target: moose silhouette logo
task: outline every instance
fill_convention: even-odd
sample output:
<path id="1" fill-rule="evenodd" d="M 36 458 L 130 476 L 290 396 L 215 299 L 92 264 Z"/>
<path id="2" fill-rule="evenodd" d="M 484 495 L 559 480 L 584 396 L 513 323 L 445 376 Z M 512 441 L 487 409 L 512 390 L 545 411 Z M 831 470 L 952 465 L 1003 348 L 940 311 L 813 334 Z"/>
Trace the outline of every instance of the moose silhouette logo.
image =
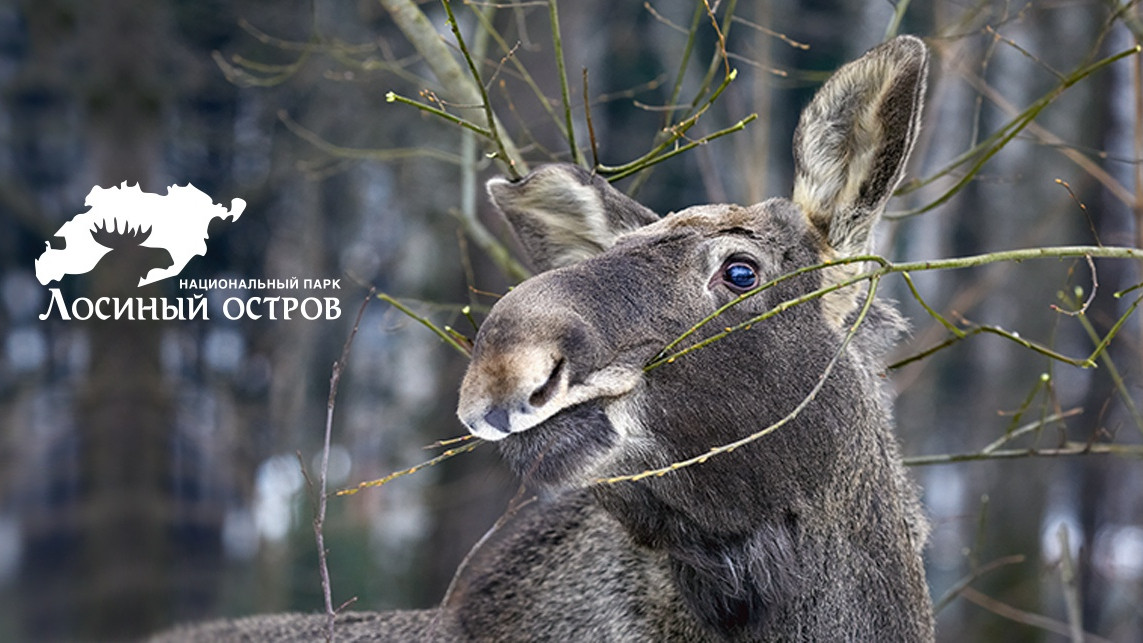
<path id="1" fill-rule="evenodd" d="M 138 281 L 138 287 L 178 275 L 193 257 L 205 255 L 209 224 L 215 217 L 235 222 L 245 209 L 245 201 L 237 198 L 232 200 L 230 209 L 213 203 L 212 198 L 193 186 L 170 186 L 164 195 L 143 192 L 138 185 L 124 185 L 107 189 L 95 186 L 84 200 L 88 210 L 77 215 L 60 227 L 54 236 L 64 241 L 63 248 L 55 248 L 47 241 L 45 250 L 35 262 L 36 277 L 44 285 L 59 280 L 66 274 L 78 275 L 90 272 L 110 253 L 146 253 L 141 264 L 149 267 Z"/>

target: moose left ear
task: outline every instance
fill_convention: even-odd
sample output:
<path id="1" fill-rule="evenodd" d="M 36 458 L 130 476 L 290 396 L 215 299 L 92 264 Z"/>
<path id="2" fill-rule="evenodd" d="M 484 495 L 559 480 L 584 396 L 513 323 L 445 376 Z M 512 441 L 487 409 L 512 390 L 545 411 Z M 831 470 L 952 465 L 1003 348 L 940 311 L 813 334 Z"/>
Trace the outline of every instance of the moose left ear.
<path id="1" fill-rule="evenodd" d="M 831 248 L 842 257 L 868 253 L 872 227 L 901 179 L 919 129 L 927 72 L 928 52 L 921 40 L 911 36 L 900 36 L 872 49 L 862 57 L 840 68 L 824 85 L 801 115 L 794 137 L 795 175 L 793 201 L 800 205 L 814 226 L 821 232 Z"/>
<path id="2" fill-rule="evenodd" d="M 515 183 L 501 177 L 490 180 L 486 187 L 494 203 L 507 218 L 535 269 L 540 272 L 579 262 L 611 247 L 620 235 L 659 220 L 655 213 L 614 188 L 604 179 L 574 164 L 552 164 L 539 167 Z"/>

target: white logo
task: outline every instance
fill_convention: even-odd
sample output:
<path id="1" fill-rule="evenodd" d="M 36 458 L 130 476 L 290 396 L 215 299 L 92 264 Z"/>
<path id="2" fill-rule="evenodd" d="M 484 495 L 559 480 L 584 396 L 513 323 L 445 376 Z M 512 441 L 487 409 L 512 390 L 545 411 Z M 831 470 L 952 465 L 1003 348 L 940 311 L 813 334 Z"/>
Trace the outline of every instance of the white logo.
<path id="1" fill-rule="evenodd" d="M 95 185 L 84 201 L 90 210 L 77 215 L 60 227 L 55 236 L 65 239 L 66 246 L 58 250 L 45 241 L 47 248 L 35 262 L 36 277 L 44 285 L 59 280 L 66 274 L 79 275 L 92 271 L 104 256 L 116 250 L 151 249 L 146 262 L 151 267 L 139 280 L 138 287 L 178 275 L 193 257 L 206 255 L 209 223 L 216 217 L 235 222 L 246 208 L 245 200 L 234 198 L 230 210 L 213 203 L 212 198 L 191 185 L 169 187 L 166 196 L 141 191 L 138 185 L 124 185 L 107 189 Z"/>

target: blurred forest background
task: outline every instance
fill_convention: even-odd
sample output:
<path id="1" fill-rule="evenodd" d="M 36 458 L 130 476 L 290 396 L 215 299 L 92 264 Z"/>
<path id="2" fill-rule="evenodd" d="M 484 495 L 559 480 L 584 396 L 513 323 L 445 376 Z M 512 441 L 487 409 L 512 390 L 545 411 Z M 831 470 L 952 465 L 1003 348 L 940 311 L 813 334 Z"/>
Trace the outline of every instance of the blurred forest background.
<path id="1" fill-rule="evenodd" d="M 0 14 L 0 641 L 128 639 L 185 620 L 283 610 L 322 610 L 310 501 L 296 452 L 311 470 L 320 451 L 330 373 L 369 284 L 423 315 L 472 335 L 461 308 L 469 304 L 477 317 L 520 276 L 505 254 L 514 247 L 483 196 L 482 181 L 505 170 L 486 141 L 411 105 L 386 101 L 389 91 L 480 123 L 482 116 L 454 93 L 468 74 L 439 1 L 6 0 Z M 921 260 L 1056 244 L 1140 246 L 1142 217 L 1143 79 L 1138 53 L 1083 71 L 1098 61 L 1132 50 L 1143 31 L 1137 2 L 1079 0 L 934 2 L 579 0 L 557 6 L 563 56 L 556 54 L 549 2 L 453 3 L 458 23 L 518 159 L 572 161 L 558 63 L 563 57 L 578 159 L 619 167 L 664 141 L 663 127 L 702 113 L 669 149 L 719 133 L 756 114 L 747 126 L 615 183 L 661 213 L 711 201 L 751 202 L 790 192 L 790 140 L 798 112 L 829 72 L 895 32 L 923 36 L 934 52 L 924 128 L 909 176 L 927 182 L 893 200 L 879 250 L 892 260 Z M 927 562 L 941 641 L 1063 641 L 1071 625 L 1113 641 L 1143 641 L 1143 324 L 1131 315 L 1093 368 L 1077 368 L 994 332 L 1001 328 L 1081 361 L 1138 300 L 1139 261 L 1096 259 L 1097 288 L 1087 261 L 1054 259 L 912 275 L 924 302 L 969 334 L 944 349 L 891 370 L 904 452 L 910 457 L 970 455 L 914 464 L 934 526 Z M 189 263 L 181 278 L 340 278 L 341 290 L 294 294 L 341 297 L 342 317 L 336 321 L 228 320 L 216 308 L 223 297 L 260 294 L 211 290 L 211 320 L 152 322 L 39 321 L 50 293 L 35 280 L 33 262 L 60 225 L 79 212 L 91 187 L 127 181 L 153 193 L 188 181 L 224 205 L 237 196 L 249 202 L 241 220 L 212 226 L 208 254 Z M 326 529 L 335 604 L 356 596 L 355 610 L 427 606 L 439 600 L 462 556 L 502 513 L 517 486 L 487 446 L 354 496 L 332 499 Z M 337 399 L 330 485 L 348 487 L 433 457 L 423 446 L 464 432 L 453 411 L 465 358 L 382 301 L 367 307 Z M 173 278 L 138 291 L 120 275 L 100 271 L 62 281 L 66 297 L 188 296 Z M 900 276 L 883 281 L 910 316 L 915 331 L 897 355 L 902 361 L 956 337 L 924 310 Z M 443 81 L 385 7 L 417 5 L 440 35 L 419 43 L 450 52 L 463 78 Z M 738 75 L 712 105 L 702 108 L 731 67 Z"/>

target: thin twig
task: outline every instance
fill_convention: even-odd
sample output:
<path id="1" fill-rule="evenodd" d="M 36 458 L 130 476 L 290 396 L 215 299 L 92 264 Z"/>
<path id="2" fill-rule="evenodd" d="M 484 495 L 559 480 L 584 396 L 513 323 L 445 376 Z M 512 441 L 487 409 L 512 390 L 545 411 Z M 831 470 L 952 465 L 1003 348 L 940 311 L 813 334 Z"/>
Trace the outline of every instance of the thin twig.
<path id="1" fill-rule="evenodd" d="M 364 489 L 382 486 L 398 478 L 413 474 L 421 470 L 438 464 L 457 455 L 471 451 L 483 444 L 485 441 L 474 437 L 472 441 L 459 447 L 449 449 L 429 460 L 389 474 L 381 478 L 358 483 L 355 487 L 342 488 L 333 495 L 340 496 L 353 495 Z"/>
<path id="2" fill-rule="evenodd" d="M 456 330 L 448 325 L 446 325 L 441 329 L 446 333 L 471 354 L 474 346 L 474 340 Z"/>
<path id="3" fill-rule="evenodd" d="M 790 73 L 785 70 L 780 69 L 761 63 L 742 55 L 732 52 L 727 52 L 727 59 L 738 61 L 765 72 L 779 78 L 788 78 Z"/>
<path id="4" fill-rule="evenodd" d="M 472 314 L 472 305 L 466 305 L 461 310 L 462 315 L 467 319 L 473 328 L 473 332 L 477 332 L 479 330 L 479 326 Z M 473 295 L 482 294 L 482 293 L 474 288 L 472 288 L 471 291 Z"/>
<path id="5" fill-rule="evenodd" d="M 662 155 L 673 144 L 684 136 L 688 130 L 696 124 L 701 116 L 713 103 L 737 76 L 733 69 L 726 77 L 704 105 L 692 115 L 668 129 L 669 136 L 644 155 L 628 163 L 617 166 L 597 166 L 596 170 L 605 174 L 627 175 L 645 168 L 657 159 L 661 160 Z M 674 153 L 678 152 L 677 147 Z"/>
<path id="6" fill-rule="evenodd" d="M 651 154 L 645 155 L 644 159 L 652 157 L 675 141 L 679 140 L 702 113 L 706 111 L 734 76 L 734 70 L 730 69 L 723 47 L 715 49 L 705 74 L 698 87 L 690 104 L 689 111 L 676 126 L 668 126 L 674 115 L 674 110 L 668 111 L 663 120 L 665 125 L 654 140 L 659 144 Z M 720 42 L 724 45 L 732 26 L 737 0 L 729 0 L 726 4 L 721 25 L 714 19 L 713 11 L 718 7 L 710 7 L 708 0 L 698 0 L 692 22 L 691 31 L 681 62 L 672 96 L 667 104 L 674 104 L 678 98 L 686 69 L 695 41 L 702 17 L 710 11 L 711 22 L 715 23 Z M 638 176 L 629 188 L 629 193 L 634 194 L 648 178 L 654 162 L 641 167 Z M 727 71 L 721 84 L 712 96 L 705 100 L 721 62 Z"/>
<path id="7" fill-rule="evenodd" d="M 655 157 L 645 161 L 636 167 L 608 176 L 608 181 L 616 181 L 674 157 L 691 149 L 727 135 L 744 129 L 750 123 L 757 119 L 757 113 L 752 113 L 733 125 L 710 134 Z"/>
<path id="8" fill-rule="evenodd" d="M 1049 415 L 1045 417 L 1008 431 L 1001 437 L 984 447 L 980 453 L 986 454 L 990 454 L 996 451 L 1001 447 L 1021 436 L 1033 431 L 1039 430 L 1048 425 L 1068 418 L 1073 417 L 1082 413 L 1082 407 L 1076 407 L 1065 411 Z"/>
<path id="9" fill-rule="evenodd" d="M 1035 118 L 1069 88 L 1099 70 L 1119 60 L 1138 53 L 1141 47 L 1136 46 L 1128 50 L 1118 53 L 1086 66 L 1070 74 L 1054 88 L 1017 115 L 1011 121 L 985 140 L 949 163 L 946 167 L 923 180 L 912 181 L 900 187 L 897 191 L 898 195 L 910 192 L 950 173 L 962 164 L 975 160 L 959 180 L 939 197 L 925 205 L 910 211 L 884 215 L 889 219 L 899 219 L 917 215 L 932 210 L 948 201 L 976 176 L 985 163 L 1026 127 L 1030 126 Z"/>
<path id="10" fill-rule="evenodd" d="M 396 299 L 385 293 L 377 293 L 377 298 L 390 304 L 406 315 L 420 323 L 433 332 L 444 341 L 461 353 L 467 357 L 471 357 L 471 352 L 454 339 L 451 335 L 426 318 L 417 314 Z"/>
<path id="11" fill-rule="evenodd" d="M 1013 342 L 1027 349 L 1058 361 L 1082 368 L 1092 368 L 1096 366 L 1095 358 L 1091 356 L 1078 358 L 1071 358 L 1046 346 L 1022 337 L 1018 332 L 1010 331 L 995 325 L 972 324 L 970 332 L 975 333 L 986 333 L 998 336 Z"/>
<path id="12" fill-rule="evenodd" d="M 989 25 L 984 26 L 986 32 L 992 34 L 994 38 L 1008 45 L 1033 62 L 1047 70 L 1059 80 L 1065 80 L 1065 76 L 1042 60 L 1017 43 L 1013 40 L 1002 35 Z"/>
<path id="13" fill-rule="evenodd" d="M 773 432 L 797 418 L 806 407 L 813 402 L 826 383 L 834 367 L 840 360 L 865 318 L 875 299 L 879 278 L 872 278 L 870 282 L 866 299 L 857 317 L 842 340 L 837 349 L 823 370 L 816 384 L 797 406 L 781 419 L 758 431 L 733 442 L 711 448 L 705 453 L 658 468 L 645 470 L 635 474 L 617 476 L 596 480 L 597 483 L 613 484 L 625 481 L 636 481 L 653 476 L 662 476 L 686 467 L 704 463 L 713 456 L 731 452 L 738 448 L 756 441 Z"/>
<path id="14" fill-rule="evenodd" d="M 649 1 L 643 1 L 643 8 L 655 19 L 669 28 L 683 35 L 688 35 L 687 30 L 681 26 L 668 19 L 655 9 Z"/>
<path id="15" fill-rule="evenodd" d="M 691 103 L 692 114 L 697 111 L 711 85 L 721 63 L 728 74 L 729 70 L 725 55 L 725 45 L 726 39 L 729 35 L 735 10 L 736 10 L 737 0 L 729 0 L 724 11 L 723 20 L 721 26 L 718 24 L 708 0 L 700 0 L 699 5 L 705 9 L 704 13 L 708 15 L 715 28 L 720 44 L 713 53 L 705 75 Z"/>
<path id="16" fill-rule="evenodd" d="M 734 332 L 744 330 L 791 307 L 814 300 L 852 285 L 894 273 L 975 267 L 1000 262 L 1019 262 L 1032 259 L 1049 258 L 1066 258 L 1086 256 L 1143 259 L 1143 250 L 1134 248 L 1078 246 L 1062 246 L 1003 251 L 950 259 L 895 263 L 876 255 L 865 255 L 850 257 L 802 268 L 772 280 L 738 297 L 701 320 L 669 344 L 644 370 L 650 370 L 718 340 Z M 758 293 L 786 280 L 807 272 L 859 262 L 870 262 L 880 264 L 878 268 L 866 271 L 794 299 L 783 302 L 766 312 L 723 330 L 697 343 L 673 353 L 668 352 L 702 327 L 712 322 L 726 311 Z M 988 332 L 1005 337 L 1048 356 L 1079 366 L 1090 367 L 1141 302 L 1142 297 L 1134 302 L 1087 358 L 1068 358 L 995 326 L 977 326 L 965 334 Z M 896 367 L 916 360 L 912 358 L 893 365 Z M 960 340 L 955 337 L 944 346 Z"/>
<path id="17" fill-rule="evenodd" d="M 727 41 L 726 36 L 719 24 L 715 14 L 715 10 L 711 5 L 709 0 L 703 0 L 712 26 L 717 36 L 719 44 L 718 50 L 721 54 L 724 69 L 724 73 L 729 74 L 731 70 L 729 64 L 727 52 Z M 734 7 L 732 2 L 728 7 L 726 16 L 727 24 L 732 24 L 731 22 Z"/>
<path id="18" fill-rule="evenodd" d="M 673 87 L 667 104 L 672 105 L 676 103 L 681 93 L 682 86 L 685 76 L 685 72 L 693 52 L 698 30 L 703 13 L 703 6 L 702 2 L 696 2 L 686 44 L 683 49 Z M 662 123 L 662 130 L 666 131 L 673 118 L 673 112 L 669 112 L 664 115 Z"/>
<path id="19" fill-rule="evenodd" d="M 809 44 L 796 41 L 785 34 L 766 27 L 739 16 L 735 16 L 731 19 L 735 22 L 743 24 L 766 35 L 776 38 L 791 47 L 802 50 L 810 50 Z"/>
<path id="20" fill-rule="evenodd" d="M 357 160 L 392 161 L 418 157 L 429 158 L 460 165 L 461 161 L 459 156 L 429 147 L 377 149 L 366 149 L 345 147 L 334 144 L 326 140 L 316 133 L 304 127 L 298 123 L 284 110 L 280 110 L 277 117 L 290 132 L 331 156 L 339 158 Z"/>
<path id="21" fill-rule="evenodd" d="M 548 4 L 550 25 L 554 49 L 553 53 L 557 66 L 557 72 L 559 77 L 565 124 L 565 134 L 572 156 L 572 161 L 579 165 L 583 165 L 584 161 L 577 144 L 573 124 L 569 85 L 565 65 L 561 34 L 556 0 L 549 0 Z"/>
<path id="22" fill-rule="evenodd" d="M 550 101 L 526 67 L 519 59 L 515 52 L 520 46 L 519 41 L 515 46 L 510 46 L 495 28 L 489 17 L 481 11 L 474 10 L 474 14 L 480 23 L 483 30 L 496 41 L 503 53 L 504 60 L 510 60 L 520 77 L 531 90 L 535 96 L 539 104 L 544 108 L 554 124 L 559 125 L 560 120 Z M 480 3 L 470 3 L 476 6 Z M 544 4 L 540 2 L 536 4 Z"/>
<path id="23" fill-rule="evenodd" d="M 1065 636 L 1069 636 L 1069 628 L 1066 624 L 1054 619 L 1019 609 L 990 597 L 970 587 L 964 587 L 960 595 L 971 602 L 997 615 L 1010 620 Z M 1083 639 L 1089 643 L 1112 643 L 1108 639 L 1085 633 Z"/>
<path id="24" fill-rule="evenodd" d="M 1061 179 L 1057 178 L 1055 182 L 1065 188 L 1066 190 L 1085 216 L 1094 240 L 1097 245 L 1103 245 L 1099 238 L 1094 222 L 1088 209 L 1084 203 L 1080 200 L 1072 189 L 1069 183 Z"/>
<path id="25" fill-rule="evenodd" d="M 491 133 L 489 130 L 469 121 L 454 115 L 440 108 L 405 97 L 395 92 L 391 91 L 386 94 L 386 101 L 391 103 L 395 102 L 409 105 L 421 110 L 439 117 L 485 137 L 490 137 Z"/>
<path id="26" fill-rule="evenodd" d="M 980 551 L 983 549 L 983 545 L 987 528 L 988 510 L 990 498 L 986 492 L 981 498 L 976 527 L 976 531 L 972 545 L 967 555 L 971 569 L 976 569 L 979 564 L 978 556 Z"/>
<path id="27" fill-rule="evenodd" d="M 320 51 L 325 52 L 337 50 L 350 53 L 361 54 L 369 53 L 377 50 L 378 46 L 377 42 L 369 42 L 353 44 L 339 40 L 329 41 L 314 37 L 306 41 L 299 41 L 289 40 L 274 36 L 256 27 L 247 18 L 239 18 L 236 25 L 260 42 L 282 50 L 305 51 Z"/>
<path id="28" fill-rule="evenodd" d="M 898 34 L 900 26 L 911 0 L 898 0 L 895 4 L 893 15 L 886 29 L 883 40 L 887 41 L 894 37 Z"/>
<path id="29" fill-rule="evenodd" d="M 510 155 L 500 134 L 490 100 L 478 69 L 475 64 L 462 35 L 452 9 L 450 0 L 441 0 L 448 17 L 448 24 L 453 33 L 463 57 L 468 67 L 474 85 L 479 92 L 483 109 L 487 123 L 488 137 L 496 147 L 498 157 L 506 166 L 513 179 L 520 178 L 520 174 L 516 166 L 516 159 Z"/>
<path id="30" fill-rule="evenodd" d="M 453 438 L 442 439 L 424 447 L 426 449 L 438 448 L 450 446 L 477 439 L 475 435 L 471 434 L 466 434 Z"/>
<path id="31" fill-rule="evenodd" d="M 481 132 L 471 129 L 460 131 L 461 141 L 461 206 L 459 211 L 450 210 L 462 223 L 465 234 L 491 258 L 505 275 L 511 279 L 522 281 L 531 274 L 512 255 L 508 248 L 488 230 L 478 216 L 478 198 L 483 192 L 479 189 L 477 180 L 478 164 L 477 142 L 475 136 Z M 488 27 L 478 32 L 474 44 L 474 50 L 477 56 L 483 58 L 487 46 L 488 36 L 498 38 L 489 21 L 494 7 L 473 8 L 473 13 Z M 465 250 L 461 255 L 468 282 L 473 283 L 468 254 Z"/>
<path id="32" fill-rule="evenodd" d="M 992 325 L 982 325 L 969 322 L 961 318 L 966 325 L 965 329 L 960 329 L 960 333 L 916 354 L 898 361 L 886 367 L 890 371 L 899 369 L 905 366 L 924 359 L 965 339 L 984 333 L 995 335 L 1016 343 L 1023 347 L 1045 356 L 1053 360 L 1084 368 L 1095 367 L 1094 356 L 1075 358 L 1064 355 L 1046 346 L 1022 337 L 1016 332 L 1011 331 Z"/>
<path id="33" fill-rule="evenodd" d="M 1054 304 L 1050 305 L 1050 308 L 1059 313 L 1074 317 L 1084 316 L 1096 296 L 1099 287 L 1098 276 L 1093 259 L 1089 256 L 1085 257 L 1089 266 L 1092 278 L 1092 286 L 1088 296 L 1080 308 L 1074 311 L 1065 310 Z M 1082 288 L 1077 285 L 1076 290 L 1082 293 Z"/>
<path id="34" fill-rule="evenodd" d="M 974 569 L 967 575 L 952 585 L 934 604 L 933 610 L 935 615 L 953 601 L 966 588 L 973 582 L 988 573 L 1004 566 L 1023 563 L 1026 557 L 1018 554 L 1000 558 Z"/>
<path id="35" fill-rule="evenodd" d="M 926 312 L 948 330 L 955 336 L 963 340 L 965 333 L 951 322 L 931 308 L 921 296 L 908 272 L 901 272 L 902 276 L 915 300 L 921 305 Z"/>
<path id="36" fill-rule="evenodd" d="M 522 509 L 537 500 L 536 496 L 524 498 L 525 488 L 522 484 L 510 501 L 506 510 L 469 550 L 458 566 L 442 599 L 440 604 L 442 608 L 446 607 L 456 590 L 459 581 L 470 564 L 472 559 L 488 540 Z"/>
<path id="37" fill-rule="evenodd" d="M 1137 56 L 1134 61 L 1133 80 L 1133 101 L 1134 121 L 1133 144 L 1134 155 L 1136 159 L 1143 158 L 1143 57 Z M 1143 247 L 1143 163 L 1135 162 L 1133 175 L 1135 183 L 1130 206 L 1133 213 L 1135 232 L 1135 242 L 1138 247 Z M 1137 12 L 1133 12 L 1125 7 L 1126 15 L 1125 22 L 1135 36 L 1137 43 L 1143 36 L 1143 22 Z"/>
<path id="38" fill-rule="evenodd" d="M 1109 352 L 1104 351 L 1100 358 L 1130 415 L 1138 429 L 1143 433 L 1143 416 L 1136 404 L 1133 397 L 1121 375 Z M 1102 343 L 1097 330 L 1086 316 L 1081 316 L 1077 319 L 1093 343 L 1098 346 Z"/>
<path id="39" fill-rule="evenodd" d="M 450 48 L 443 41 L 433 24 L 413 0 L 378 0 L 388 12 L 394 22 L 422 57 L 450 98 L 457 104 L 485 104 L 485 114 L 492 117 L 487 125 L 490 132 L 498 133 L 500 129 L 494 115 L 489 113 L 487 97 L 482 101 L 483 86 L 476 87 L 473 79 L 466 75 L 456 60 Z M 508 137 L 501 137 L 500 142 L 508 156 L 503 161 L 510 175 L 515 178 L 528 171 L 527 165 L 513 142 Z"/>
<path id="40" fill-rule="evenodd" d="M 272 87 L 280 84 L 291 78 L 309 59 L 311 52 L 307 50 L 302 52 L 294 62 L 282 65 L 268 65 L 256 62 L 237 55 L 233 56 L 229 62 L 219 51 L 212 52 L 212 57 L 216 64 L 226 77 L 229 82 L 244 87 Z M 248 70 L 257 71 L 267 76 L 257 76 Z"/>
<path id="41" fill-rule="evenodd" d="M 332 602 L 332 591 L 327 559 L 327 552 L 324 542 L 324 524 L 328 502 L 327 491 L 329 458 L 333 420 L 337 394 L 341 376 L 348 362 L 351 346 L 356 335 L 365 310 L 374 295 L 374 289 L 370 288 L 359 308 L 349 335 L 343 346 L 340 357 L 333 363 L 330 381 L 319 482 L 318 506 L 317 513 L 313 521 L 313 528 L 317 545 L 326 619 L 326 629 L 325 636 L 327 643 L 332 642 L 337 613 Z"/>
<path id="42" fill-rule="evenodd" d="M 1048 372 L 1044 372 L 1036 379 L 1034 384 L 1027 394 L 1019 407 L 1013 412 L 1011 412 L 1011 419 L 1005 431 L 1005 435 L 999 440 L 990 445 L 991 449 L 986 446 L 986 450 L 992 450 L 1001 446 L 1012 439 L 1011 435 L 1014 431 L 1018 430 L 1019 422 L 1043 389 L 1051 382 L 1051 374 Z M 1006 414 L 1003 410 L 997 413 L 1002 416 Z"/>
<path id="43" fill-rule="evenodd" d="M 1061 523 L 1057 532 L 1057 537 L 1061 551 L 1060 568 L 1060 573 L 1066 608 L 1068 618 L 1069 634 L 1072 643 L 1083 643 L 1084 637 L 1082 618 L 1082 610 L 1077 579 L 1072 558 L 1067 523 Z"/>
<path id="44" fill-rule="evenodd" d="M 590 147 L 592 154 L 592 167 L 597 167 L 599 164 L 599 155 L 597 141 L 593 124 L 589 96 L 588 70 L 585 66 L 582 73 L 583 81 L 583 93 L 585 117 L 588 130 Z"/>
<path id="45" fill-rule="evenodd" d="M 957 454 L 946 454 L 908 457 L 903 459 L 906 466 L 923 466 L 959 463 L 963 462 L 1043 457 L 1060 457 L 1086 455 L 1111 455 L 1138 458 L 1143 458 L 1143 445 L 1095 443 L 1069 441 L 1059 448 L 1039 449 L 1033 448 L 1021 449 L 995 450 L 987 453 L 981 452 Z"/>

